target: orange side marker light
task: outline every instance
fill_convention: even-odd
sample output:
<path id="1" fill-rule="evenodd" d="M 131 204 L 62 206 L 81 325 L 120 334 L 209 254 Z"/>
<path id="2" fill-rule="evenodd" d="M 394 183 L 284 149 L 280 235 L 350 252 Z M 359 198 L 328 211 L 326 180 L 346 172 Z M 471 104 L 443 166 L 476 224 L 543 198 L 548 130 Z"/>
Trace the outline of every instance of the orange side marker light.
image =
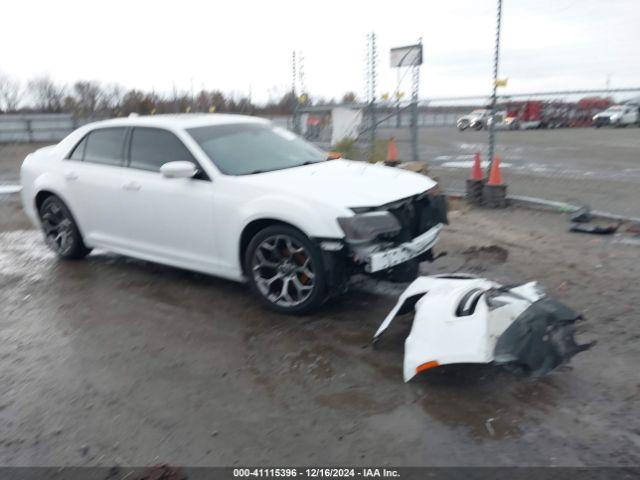
<path id="1" fill-rule="evenodd" d="M 438 367 L 440 365 L 439 362 L 435 361 L 431 361 L 424 363 L 416 367 L 416 373 L 419 373 L 435 367 Z"/>

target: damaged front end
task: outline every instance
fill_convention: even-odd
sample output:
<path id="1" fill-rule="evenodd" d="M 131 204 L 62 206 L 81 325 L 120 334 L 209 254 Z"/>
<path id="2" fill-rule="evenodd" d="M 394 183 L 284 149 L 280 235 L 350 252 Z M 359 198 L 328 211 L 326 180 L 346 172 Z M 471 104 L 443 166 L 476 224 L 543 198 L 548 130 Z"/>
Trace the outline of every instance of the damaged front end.
<path id="1" fill-rule="evenodd" d="M 417 276 L 419 262 L 433 259 L 432 250 L 444 225 L 448 223 L 446 196 L 435 191 L 428 191 L 421 194 L 390 203 L 382 206 L 369 208 L 353 208 L 355 215 L 338 219 L 339 224 L 345 233 L 345 239 L 348 260 L 352 273 L 363 273 L 380 277 L 394 281 L 411 281 Z"/>
<path id="2" fill-rule="evenodd" d="M 443 275 L 418 278 L 406 289 L 374 335 L 374 343 L 378 340 L 396 316 L 415 310 L 415 315 L 410 334 L 406 337 L 403 373 L 407 382 L 419 372 L 442 365 L 460 363 L 513 363 L 525 366 L 536 375 L 542 375 L 567 362 L 576 354 L 591 347 L 593 343 L 580 345 L 575 342 L 575 323 L 583 318 L 578 313 L 557 301 L 546 296 L 541 286 L 535 282 L 512 286 L 503 286 L 491 280 L 464 275 Z"/>

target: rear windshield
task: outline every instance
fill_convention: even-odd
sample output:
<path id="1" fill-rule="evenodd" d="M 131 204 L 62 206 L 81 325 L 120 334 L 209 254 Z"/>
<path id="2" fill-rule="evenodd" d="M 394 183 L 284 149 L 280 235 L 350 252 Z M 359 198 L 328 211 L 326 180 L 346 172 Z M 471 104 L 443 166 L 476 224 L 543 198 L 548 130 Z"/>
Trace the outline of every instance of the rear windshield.
<path id="1" fill-rule="evenodd" d="M 188 129 L 187 131 L 205 152 L 218 168 L 222 172 L 229 175 L 245 175 L 295 167 L 323 161 L 327 159 L 326 153 L 290 131 L 265 123 L 239 123 L 237 124 L 215 125 Z"/>

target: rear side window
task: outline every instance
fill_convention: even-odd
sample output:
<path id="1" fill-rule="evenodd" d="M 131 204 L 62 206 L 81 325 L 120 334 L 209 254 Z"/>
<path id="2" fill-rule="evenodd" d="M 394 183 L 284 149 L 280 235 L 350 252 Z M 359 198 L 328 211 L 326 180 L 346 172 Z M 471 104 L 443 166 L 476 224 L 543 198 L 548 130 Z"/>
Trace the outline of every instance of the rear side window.
<path id="1" fill-rule="evenodd" d="M 174 161 L 191 161 L 197 165 L 196 161 L 181 141 L 172 133 L 166 130 L 151 128 L 140 128 L 134 128 L 132 133 L 130 151 L 130 167 L 140 169 L 158 172 L 163 164 Z"/>
<path id="2" fill-rule="evenodd" d="M 74 149 L 68 159 L 82 161 L 84 157 L 84 154 L 87 142 L 88 136 L 85 136 L 81 141 Z"/>
<path id="3" fill-rule="evenodd" d="M 76 150 L 86 141 L 83 160 L 88 162 L 111 165 L 122 166 L 123 160 L 123 148 L 126 131 L 126 128 L 107 128 L 91 131 L 84 141 L 79 144 Z M 77 152 L 73 151 L 72 157 Z"/>

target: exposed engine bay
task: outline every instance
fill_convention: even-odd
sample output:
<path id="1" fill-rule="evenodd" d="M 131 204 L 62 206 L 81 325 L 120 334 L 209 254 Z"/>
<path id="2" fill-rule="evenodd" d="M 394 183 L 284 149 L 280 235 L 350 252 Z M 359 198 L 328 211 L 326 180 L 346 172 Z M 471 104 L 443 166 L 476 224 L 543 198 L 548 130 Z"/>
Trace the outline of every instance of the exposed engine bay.
<path id="1" fill-rule="evenodd" d="M 372 209 L 353 209 L 360 216 L 380 216 L 381 222 L 383 218 L 393 223 L 394 227 L 381 228 L 379 233 L 369 236 L 369 241 L 347 242 L 354 265 L 360 265 L 367 274 L 377 274 L 394 281 L 409 281 L 415 279 L 419 262 L 433 259 L 432 250 L 444 225 L 448 223 L 447 212 L 447 201 L 445 195 L 426 192 L 424 194 L 404 199 Z"/>

